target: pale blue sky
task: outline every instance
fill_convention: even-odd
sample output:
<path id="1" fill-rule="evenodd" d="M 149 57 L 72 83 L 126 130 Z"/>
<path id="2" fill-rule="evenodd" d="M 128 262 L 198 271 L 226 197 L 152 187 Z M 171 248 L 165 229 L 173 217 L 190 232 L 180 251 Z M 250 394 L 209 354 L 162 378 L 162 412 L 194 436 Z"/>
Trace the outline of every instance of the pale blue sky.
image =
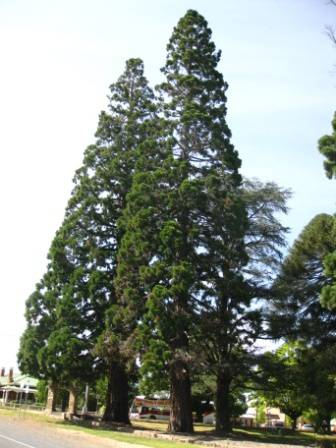
<path id="1" fill-rule="evenodd" d="M 320 136 L 331 131 L 330 120 L 335 109 L 336 79 L 336 52 L 324 32 L 325 24 L 336 24 L 336 10 L 325 0 L 119 0 L 0 0 L 0 136 L 1 166 L 0 187 L 2 214 L 0 238 L 1 258 L 1 286 L 0 365 L 15 365 L 19 336 L 24 327 L 24 302 L 44 272 L 47 251 L 54 233 L 62 221 L 65 206 L 71 190 L 71 180 L 75 169 L 79 167 L 85 147 L 92 142 L 99 112 L 106 107 L 108 87 L 122 72 L 125 60 L 130 57 L 144 58 L 147 78 L 154 84 L 160 80 L 159 68 L 164 64 L 166 44 L 174 26 L 188 8 L 196 9 L 206 17 L 213 32 L 213 39 L 222 52 L 220 67 L 229 86 L 228 97 L 228 122 L 233 133 L 233 141 L 243 161 L 242 174 L 276 182 L 293 190 L 294 196 L 290 203 L 291 211 L 284 222 L 292 228 L 291 242 L 316 213 L 335 211 L 336 182 L 326 180 L 322 167 L 322 157 L 317 153 L 316 142 Z"/>

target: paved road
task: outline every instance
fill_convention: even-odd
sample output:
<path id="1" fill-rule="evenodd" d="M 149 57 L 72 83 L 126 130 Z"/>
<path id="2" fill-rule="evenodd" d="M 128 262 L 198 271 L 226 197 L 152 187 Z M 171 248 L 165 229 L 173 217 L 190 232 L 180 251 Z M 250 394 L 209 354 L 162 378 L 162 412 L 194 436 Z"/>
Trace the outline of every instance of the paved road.
<path id="1" fill-rule="evenodd" d="M 84 433 L 69 430 L 59 429 L 54 425 L 50 425 L 36 421 L 26 419 L 19 416 L 12 417 L 10 416 L 0 415 L 0 448 L 91 448 L 95 447 L 100 448 L 127 448 L 131 447 L 127 444 L 91 436 Z M 133 444 L 133 448 L 137 447 Z"/>

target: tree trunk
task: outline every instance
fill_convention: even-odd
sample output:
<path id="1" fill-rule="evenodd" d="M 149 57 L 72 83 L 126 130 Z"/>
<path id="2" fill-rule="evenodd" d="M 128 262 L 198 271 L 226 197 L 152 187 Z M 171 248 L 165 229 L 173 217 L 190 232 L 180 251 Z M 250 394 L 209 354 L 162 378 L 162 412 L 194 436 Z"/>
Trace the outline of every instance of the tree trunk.
<path id="1" fill-rule="evenodd" d="M 85 389 L 84 402 L 82 410 L 82 415 L 83 415 L 87 414 L 88 410 L 89 394 L 89 386 L 90 385 L 86 384 Z"/>
<path id="2" fill-rule="evenodd" d="M 57 397 L 58 387 L 56 384 L 52 383 L 48 385 L 48 393 L 46 406 L 45 410 L 47 413 L 51 413 L 56 411 L 56 407 Z"/>
<path id="3" fill-rule="evenodd" d="M 328 416 L 324 416 L 326 417 L 322 420 L 321 427 L 323 433 L 330 434 L 331 432 L 331 417 L 329 414 Z"/>
<path id="4" fill-rule="evenodd" d="M 69 401 L 68 410 L 69 414 L 74 415 L 76 414 L 77 410 L 78 391 L 76 389 L 72 388 L 69 391 Z"/>
<path id="5" fill-rule="evenodd" d="M 102 421 L 111 421 L 112 419 L 112 377 L 113 375 L 112 366 L 110 366 L 108 372 L 108 380 L 105 398 L 105 403 L 104 412 L 102 417 Z"/>
<path id="6" fill-rule="evenodd" d="M 126 424 L 130 423 L 129 417 L 128 396 L 128 378 L 125 367 L 120 364 L 113 363 L 110 368 L 106 397 L 105 410 L 102 419 L 104 421 L 112 421 Z"/>
<path id="7" fill-rule="evenodd" d="M 193 428 L 191 392 L 191 385 L 189 371 L 188 367 L 185 362 L 178 360 L 172 363 L 170 370 L 170 380 L 171 384 L 170 391 L 170 397 L 171 407 L 169 429 L 172 432 L 180 432 L 191 433 L 193 432 Z"/>
<path id="8" fill-rule="evenodd" d="M 129 393 L 128 382 L 128 376 L 124 366 L 117 364 L 115 367 L 115 373 L 112 377 L 112 395 L 113 421 L 128 424 L 130 423 L 129 416 L 128 391 Z"/>
<path id="9" fill-rule="evenodd" d="M 221 432 L 228 433 L 232 431 L 231 413 L 230 394 L 230 389 L 231 377 L 223 372 L 219 372 L 217 376 L 216 401 L 216 431 Z"/>
<path id="10" fill-rule="evenodd" d="M 294 432 L 297 428 L 297 421 L 299 416 L 290 416 L 291 418 L 291 428 Z"/>
<path id="11" fill-rule="evenodd" d="M 69 397 L 64 392 L 63 390 L 62 392 L 61 409 L 62 412 L 65 412 L 68 407 L 69 403 Z"/>

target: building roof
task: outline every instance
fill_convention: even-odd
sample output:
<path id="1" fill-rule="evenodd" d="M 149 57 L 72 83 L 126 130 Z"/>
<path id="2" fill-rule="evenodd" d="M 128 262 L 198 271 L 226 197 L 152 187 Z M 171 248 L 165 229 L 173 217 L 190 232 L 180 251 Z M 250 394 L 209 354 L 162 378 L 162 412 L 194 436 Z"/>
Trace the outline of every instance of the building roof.
<path id="1" fill-rule="evenodd" d="M 36 388 L 37 386 L 38 380 L 28 375 L 27 375 L 19 373 L 13 375 L 13 381 L 9 383 L 9 377 L 8 375 L 2 376 L 0 376 L 0 387 L 9 386 L 9 385 L 22 388 Z"/>
<path id="2" fill-rule="evenodd" d="M 36 388 L 37 386 L 38 380 L 28 375 L 22 374 L 18 374 L 14 375 L 13 383 L 10 384 L 19 385 L 20 388 L 27 387 Z"/>

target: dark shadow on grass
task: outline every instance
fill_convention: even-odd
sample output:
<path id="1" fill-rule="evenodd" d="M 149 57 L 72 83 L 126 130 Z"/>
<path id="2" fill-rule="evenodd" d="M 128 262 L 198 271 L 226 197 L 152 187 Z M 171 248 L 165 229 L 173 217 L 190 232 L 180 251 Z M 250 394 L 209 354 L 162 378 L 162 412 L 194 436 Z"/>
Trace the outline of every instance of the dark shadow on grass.
<path id="1" fill-rule="evenodd" d="M 113 422 L 99 426 L 93 426 L 91 421 L 80 420 L 76 421 L 60 421 L 56 422 L 57 425 L 64 426 L 80 427 L 88 429 L 110 432 L 129 434 L 133 434 L 136 436 L 150 439 L 161 440 L 167 442 L 179 442 L 183 443 L 184 441 L 195 444 L 208 442 L 211 447 L 211 442 L 218 443 L 219 440 L 247 441 L 272 444 L 295 445 L 312 446 L 324 448 L 336 448 L 336 438 L 334 435 L 332 440 L 317 440 L 301 433 L 297 433 L 290 430 L 282 430 L 282 434 L 274 431 L 255 429 L 236 429 L 231 433 L 224 433 L 220 434 L 214 430 L 202 431 L 192 434 L 176 434 L 176 440 L 169 440 L 165 438 L 161 439 L 160 434 L 171 435 L 171 433 L 165 431 L 138 426 L 134 427 L 130 425 L 121 425 Z M 145 435 L 146 431 L 148 434 L 154 432 L 158 436 L 150 437 Z M 178 436 L 183 436 L 185 440 L 184 439 Z"/>

